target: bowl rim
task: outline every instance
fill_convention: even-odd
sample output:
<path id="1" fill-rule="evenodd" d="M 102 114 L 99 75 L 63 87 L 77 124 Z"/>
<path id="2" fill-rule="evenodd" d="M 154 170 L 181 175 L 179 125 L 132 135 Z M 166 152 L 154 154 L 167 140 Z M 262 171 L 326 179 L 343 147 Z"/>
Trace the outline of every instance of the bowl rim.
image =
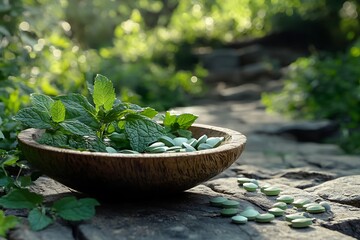
<path id="1" fill-rule="evenodd" d="M 110 157 L 119 158 L 123 157 L 130 158 L 170 158 L 168 157 L 194 156 L 205 155 L 213 153 L 217 153 L 235 149 L 245 145 L 247 140 L 246 136 L 241 133 L 237 131 L 226 128 L 211 125 L 203 124 L 193 124 L 191 127 L 203 128 L 221 132 L 226 134 L 230 136 L 227 142 L 217 147 L 216 148 L 191 152 L 157 153 L 142 153 L 136 154 L 116 153 L 98 152 L 84 151 L 62 148 L 50 146 L 48 145 L 40 144 L 34 140 L 33 136 L 43 130 L 41 129 L 30 128 L 23 130 L 19 133 L 17 137 L 19 142 L 26 145 L 36 148 L 44 150 L 66 154 L 95 156 Z"/>

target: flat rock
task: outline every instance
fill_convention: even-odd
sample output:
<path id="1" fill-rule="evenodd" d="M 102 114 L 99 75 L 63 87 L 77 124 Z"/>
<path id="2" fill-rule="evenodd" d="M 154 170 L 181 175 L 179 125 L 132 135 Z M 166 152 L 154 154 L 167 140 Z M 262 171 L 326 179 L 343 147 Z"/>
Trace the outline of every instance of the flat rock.
<path id="1" fill-rule="evenodd" d="M 307 189 L 305 190 L 317 195 L 325 199 L 333 202 L 337 202 L 343 204 L 354 206 L 360 208 L 360 175 L 349 176 L 341 177 Z"/>

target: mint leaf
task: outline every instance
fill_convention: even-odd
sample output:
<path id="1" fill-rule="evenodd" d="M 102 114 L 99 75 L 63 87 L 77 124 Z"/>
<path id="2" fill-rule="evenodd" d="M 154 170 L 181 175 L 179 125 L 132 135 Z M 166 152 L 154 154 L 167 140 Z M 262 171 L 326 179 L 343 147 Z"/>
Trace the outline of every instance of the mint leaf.
<path id="1" fill-rule="evenodd" d="M 43 201 L 43 197 L 41 195 L 31 192 L 27 189 L 14 189 L 7 194 L 1 197 L 0 200 L 0 205 L 4 208 L 20 209 L 23 208 L 30 209 L 34 208 Z"/>
<path id="2" fill-rule="evenodd" d="M 131 110 L 128 110 L 126 104 L 120 103 L 116 105 L 110 110 L 111 111 L 106 112 L 101 122 L 108 123 L 112 122 L 122 117 L 130 111 L 135 112 Z"/>
<path id="3" fill-rule="evenodd" d="M 77 120 L 89 126 L 94 129 L 96 129 L 99 127 L 99 123 L 96 118 L 96 112 L 95 107 L 91 105 L 87 99 L 83 96 L 79 94 L 68 94 L 70 95 L 56 97 L 55 99 L 60 100 L 61 100 L 64 105 L 65 105 L 66 111 L 66 119 L 69 120 Z"/>
<path id="4" fill-rule="evenodd" d="M 150 107 L 145 107 L 147 108 L 144 108 L 142 112 L 140 114 L 147 117 L 151 119 L 155 117 L 158 113 L 159 112 L 154 109 Z"/>
<path id="5" fill-rule="evenodd" d="M 140 115 L 134 114 L 128 114 L 126 117 L 125 130 L 130 142 L 132 149 L 139 152 L 143 152 L 148 145 L 153 142 L 157 140 L 160 136 L 164 135 L 165 132 L 163 127 L 150 119 Z"/>
<path id="6" fill-rule="evenodd" d="M 174 125 L 175 121 L 176 123 L 177 115 L 174 115 L 169 112 L 166 112 L 165 115 L 163 122 L 164 127 L 165 126 L 167 126 L 171 127 L 173 123 Z"/>
<path id="7" fill-rule="evenodd" d="M 62 147 L 67 146 L 68 139 L 67 135 L 64 134 L 58 131 L 54 133 L 52 133 L 46 132 L 42 134 L 38 140 L 37 141 L 38 143 L 52 146 L 57 147 Z"/>
<path id="8" fill-rule="evenodd" d="M 14 117 L 15 120 L 20 121 L 23 125 L 34 128 L 41 129 L 50 129 L 52 128 L 50 115 L 48 113 L 41 111 L 38 109 L 34 107 L 29 107 L 31 108 L 25 108 L 20 110 Z"/>
<path id="9" fill-rule="evenodd" d="M 1 237 L 5 237 L 8 230 L 12 229 L 13 228 L 18 224 L 18 219 L 14 216 L 5 216 L 4 212 L 1 209 L 0 212 L 0 235 Z"/>
<path id="10" fill-rule="evenodd" d="M 52 105 L 54 101 L 53 99 L 46 95 L 33 93 L 33 94 L 30 95 L 31 102 L 33 106 L 34 107 L 39 109 L 48 113 L 50 112 L 51 106 Z"/>
<path id="11" fill-rule="evenodd" d="M 195 121 L 195 120 L 199 117 L 193 114 L 187 113 L 183 113 L 185 114 L 181 114 L 178 116 L 177 117 L 176 121 L 179 125 L 181 129 L 188 129 Z"/>
<path id="12" fill-rule="evenodd" d="M 52 118 L 53 121 L 57 123 L 61 122 L 65 120 L 65 112 L 66 112 L 64 104 L 59 100 L 56 100 L 51 106 L 50 110 L 50 114 Z"/>
<path id="13" fill-rule="evenodd" d="M 28 219 L 30 226 L 32 230 L 37 231 L 41 230 L 45 228 L 54 222 L 54 220 L 46 215 L 45 211 L 43 212 L 38 209 L 39 208 L 35 208 L 31 210 L 28 215 Z"/>
<path id="14" fill-rule="evenodd" d="M 0 187 L 5 187 L 5 188 L 9 186 L 13 185 L 14 180 L 11 177 L 7 176 L 2 176 L 0 179 Z"/>
<path id="15" fill-rule="evenodd" d="M 57 214 L 57 215 L 66 220 L 72 221 L 76 221 L 87 220 L 91 218 L 95 215 L 95 206 L 101 205 L 99 203 L 99 202 L 94 199 L 90 198 L 85 198 L 77 200 L 76 198 L 71 196 L 72 197 L 65 197 L 55 202 L 54 203 L 52 207 L 53 209 Z"/>
<path id="16" fill-rule="evenodd" d="M 95 136 L 96 134 L 90 127 L 83 123 L 77 120 L 68 120 L 61 122 L 59 125 L 65 130 L 73 134 L 83 136 Z"/>
<path id="17" fill-rule="evenodd" d="M 0 129 L 0 140 L 5 139 L 5 137 L 2 131 Z"/>
<path id="18" fill-rule="evenodd" d="M 115 90 L 111 81 L 104 76 L 97 74 L 94 84 L 93 99 L 94 102 L 96 107 L 96 110 L 100 110 L 99 109 L 102 105 L 106 111 L 110 110 L 112 107 L 116 97 L 115 94 Z"/>

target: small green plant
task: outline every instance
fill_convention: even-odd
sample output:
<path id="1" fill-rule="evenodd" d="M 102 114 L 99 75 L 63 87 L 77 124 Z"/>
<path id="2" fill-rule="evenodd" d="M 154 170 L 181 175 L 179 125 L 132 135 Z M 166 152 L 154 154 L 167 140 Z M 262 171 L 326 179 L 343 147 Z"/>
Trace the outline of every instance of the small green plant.
<path id="1" fill-rule="evenodd" d="M 155 109 L 148 107 L 144 108 L 134 104 L 122 102 L 116 98 L 115 90 L 111 81 L 104 76 L 98 74 L 91 89 L 93 105 L 85 97 L 79 94 L 72 94 L 60 96 L 52 98 L 48 96 L 40 94 L 31 94 L 32 107 L 21 109 L 14 118 L 19 121 L 25 126 L 40 129 L 46 130 L 38 140 L 39 143 L 58 147 L 101 152 L 106 152 L 108 146 L 118 150 L 130 149 L 137 152 L 144 152 L 147 146 L 165 135 L 191 137 L 191 132 L 187 130 L 197 118 L 194 114 L 188 114 L 174 115 L 167 112 L 163 118 L 163 125 L 159 124 L 154 118 L 159 115 Z"/>

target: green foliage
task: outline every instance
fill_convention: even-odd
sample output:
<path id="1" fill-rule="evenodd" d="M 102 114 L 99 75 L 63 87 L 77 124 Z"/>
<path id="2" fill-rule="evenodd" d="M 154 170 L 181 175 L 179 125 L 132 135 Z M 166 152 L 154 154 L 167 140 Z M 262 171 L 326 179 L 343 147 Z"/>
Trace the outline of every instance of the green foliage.
<path id="1" fill-rule="evenodd" d="M 339 141 L 340 145 L 348 152 L 355 153 L 360 153 L 360 149 L 358 145 L 360 124 L 360 114 L 359 110 L 360 104 L 360 82 L 359 78 L 360 74 L 360 53 L 360 44 L 356 44 L 346 53 L 334 55 L 329 54 L 321 55 L 315 55 L 308 58 L 301 58 L 292 64 L 286 76 L 285 85 L 281 92 L 273 94 L 263 94 L 263 103 L 267 106 L 269 110 L 284 113 L 291 117 L 313 119 L 330 119 L 336 121 L 341 126 L 341 137 Z"/>
<path id="2" fill-rule="evenodd" d="M 192 114 L 173 115 L 168 112 L 164 115 L 163 126 L 153 119 L 159 114 L 155 109 L 148 107 L 143 108 L 135 104 L 122 102 L 115 98 L 115 91 L 111 81 L 101 74 L 96 76 L 92 96 L 95 107 L 83 96 L 72 94 L 68 96 L 55 97 L 56 101 L 46 96 L 36 95 L 32 95 L 33 106 L 20 110 L 14 118 L 29 127 L 44 129 L 47 131 L 38 139 L 38 143 L 59 147 L 72 148 L 80 150 L 85 150 L 105 152 L 109 149 L 112 151 L 128 149 L 143 153 L 148 145 L 154 142 L 160 137 L 166 134 L 170 134 L 191 137 L 192 133 L 187 130 L 194 122 L 198 118 Z M 94 127 L 83 123 L 76 119 L 77 115 L 71 114 L 67 114 L 68 110 L 75 112 L 85 112 L 86 114 L 82 115 L 82 121 L 87 122 L 95 121 Z"/>
<path id="3" fill-rule="evenodd" d="M 9 230 L 17 226 L 18 224 L 18 219 L 14 216 L 5 216 L 4 212 L 1 209 L 0 211 L 0 237 L 5 237 L 8 230 Z"/>

